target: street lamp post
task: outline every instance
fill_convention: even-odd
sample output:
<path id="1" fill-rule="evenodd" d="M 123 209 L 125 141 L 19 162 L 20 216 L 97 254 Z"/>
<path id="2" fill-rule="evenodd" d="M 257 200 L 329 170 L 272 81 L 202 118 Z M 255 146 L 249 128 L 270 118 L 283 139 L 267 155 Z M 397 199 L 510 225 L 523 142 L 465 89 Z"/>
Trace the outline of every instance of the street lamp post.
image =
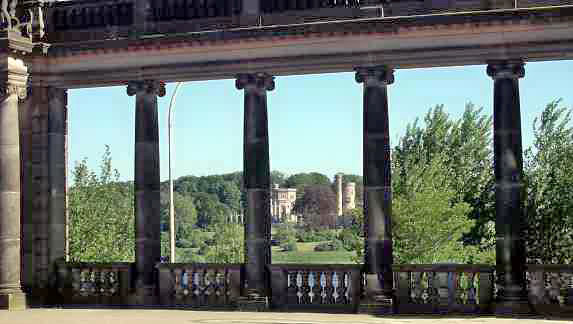
<path id="1" fill-rule="evenodd" d="M 170 208 L 169 212 L 170 220 L 170 262 L 173 263 L 175 262 L 175 223 L 173 191 L 172 166 L 171 158 L 172 136 L 172 108 L 174 107 L 175 103 L 176 96 L 183 82 L 178 82 L 171 98 L 169 107 L 168 112 L 168 158 L 169 180 L 170 202 Z"/>

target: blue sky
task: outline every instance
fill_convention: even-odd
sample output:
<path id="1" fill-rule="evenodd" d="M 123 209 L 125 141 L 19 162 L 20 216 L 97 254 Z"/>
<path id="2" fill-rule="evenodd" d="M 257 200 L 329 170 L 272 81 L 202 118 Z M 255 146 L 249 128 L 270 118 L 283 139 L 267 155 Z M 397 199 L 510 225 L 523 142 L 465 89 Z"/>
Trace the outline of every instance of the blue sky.
<path id="1" fill-rule="evenodd" d="M 276 89 L 268 94 L 269 129 L 271 168 L 288 174 L 316 171 L 332 177 L 338 172 L 362 174 L 362 85 L 354 81 L 354 73 L 331 74 L 276 77 Z M 233 80 L 214 81 L 188 82 L 180 89 L 174 114 L 174 176 L 219 174 L 242 170 L 243 92 L 236 89 Z M 100 88 L 69 90 L 69 169 L 73 168 L 76 161 L 87 158 L 89 167 L 98 168 L 105 144 L 110 145 L 113 166 L 119 170 L 122 180 L 132 180 L 134 165 L 134 114 L 135 97 L 127 96 L 125 87 Z M 487 76 L 483 65 L 477 66 L 400 70 L 395 71 L 395 82 L 389 88 L 389 105 L 391 145 L 396 145 L 399 137 L 403 135 L 407 124 L 413 122 L 416 117 L 423 117 L 429 108 L 442 103 L 453 118 L 460 117 L 467 102 L 472 102 L 491 115 L 493 102 L 493 81 Z M 563 98 L 562 105 L 573 108 L 573 61 L 526 63 L 524 79 L 520 79 L 523 143 L 528 148 L 533 142 L 532 126 L 533 120 L 551 100 Z M 168 176 L 167 126 L 167 108 L 176 84 L 167 84 L 167 95 L 159 100 L 161 180 L 166 180 Z"/>

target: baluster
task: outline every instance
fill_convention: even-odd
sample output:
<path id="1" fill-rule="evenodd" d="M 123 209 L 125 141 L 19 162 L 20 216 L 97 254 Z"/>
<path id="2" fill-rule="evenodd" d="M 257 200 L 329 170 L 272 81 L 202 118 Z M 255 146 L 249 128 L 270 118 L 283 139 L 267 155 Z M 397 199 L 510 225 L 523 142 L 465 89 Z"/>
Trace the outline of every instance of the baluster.
<path id="1" fill-rule="evenodd" d="M 412 281 L 411 298 L 414 303 L 422 303 L 422 291 L 423 293 L 422 286 L 422 273 L 418 271 L 412 273 Z"/>
<path id="2" fill-rule="evenodd" d="M 303 276 L 301 272 L 302 271 L 298 271 L 296 275 L 296 284 L 297 290 L 296 294 L 298 298 L 298 304 L 302 304 L 303 303 L 302 299 L 303 295 Z"/>
<path id="3" fill-rule="evenodd" d="M 214 303 L 215 302 L 214 297 L 215 299 L 214 292 L 214 279 L 215 271 L 217 270 L 205 268 L 203 281 L 204 283 L 204 297 L 205 303 L 206 305 L 210 305 Z"/>
<path id="4" fill-rule="evenodd" d="M 561 282 L 559 273 L 555 272 L 551 272 L 548 277 L 548 281 L 549 285 L 548 290 L 549 300 L 551 304 L 561 304 L 560 298 L 561 296 Z"/>
<path id="5" fill-rule="evenodd" d="M 567 289 L 566 293 L 567 291 L 566 305 L 571 306 L 573 305 L 573 273 L 566 273 L 566 284 L 565 286 Z"/>
<path id="6" fill-rule="evenodd" d="M 72 295 L 79 294 L 82 287 L 81 286 L 81 273 L 79 269 L 74 267 L 71 268 L 72 288 Z"/>
<path id="7" fill-rule="evenodd" d="M 351 293 L 352 295 L 350 280 L 350 272 L 344 272 L 343 274 L 344 278 L 343 283 L 344 283 L 343 288 L 344 286 L 344 294 L 345 304 L 349 304 L 354 301 L 351 300 Z"/>
<path id="8" fill-rule="evenodd" d="M 97 272 L 96 281 L 97 283 L 96 287 L 97 295 L 104 296 L 107 294 L 107 282 L 106 277 L 108 273 L 107 269 L 103 268 L 105 269 L 101 269 Z"/>
<path id="9" fill-rule="evenodd" d="M 193 293 L 192 296 L 195 303 L 199 303 L 200 301 L 200 297 L 202 293 L 201 281 L 201 276 L 200 269 L 193 269 L 191 275 L 192 284 L 191 287 Z"/>
<path id="10" fill-rule="evenodd" d="M 99 279 L 98 276 L 99 274 L 98 269 L 90 268 L 88 274 L 89 281 L 90 285 L 90 294 L 93 295 L 97 295 L 98 288 L 97 287 L 97 280 Z"/>
<path id="11" fill-rule="evenodd" d="M 174 282 L 174 286 L 175 294 L 176 299 L 180 298 L 182 294 L 183 289 L 182 280 L 182 271 L 180 268 L 177 268 L 173 269 Z"/>
<path id="12" fill-rule="evenodd" d="M 338 303 L 338 297 L 340 297 L 339 290 L 339 280 L 338 275 L 336 271 L 334 271 L 332 275 L 332 280 L 333 294 L 332 292 L 333 302 L 334 304 Z"/>
<path id="13" fill-rule="evenodd" d="M 456 303 L 459 304 L 465 304 L 465 297 L 466 293 L 467 281 L 466 274 L 462 271 L 460 274 L 459 272 L 458 288 L 456 291 Z"/>
<path id="14" fill-rule="evenodd" d="M 468 286 L 467 303 L 473 305 L 477 304 L 476 303 L 476 273 L 472 272 L 467 274 L 468 276 Z"/>
<path id="15" fill-rule="evenodd" d="M 431 304 L 436 304 L 438 299 L 437 288 L 436 290 L 437 285 L 435 284 L 436 280 L 435 278 L 436 274 L 435 272 L 431 271 L 426 273 L 427 277 L 426 281 L 427 287 L 427 296 L 426 303 Z"/>
<path id="16" fill-rule="evenodd" d="M 397 289 L 397 300 L 399 304 L 406 304 L 410 303 L 411 291 L 410 286 L 411 288 L 411 273 L 406 271 L 402 272 L 395 271 L 395 274 L 398 278 Z"/>
<path id="17" fill-rule="evenodd" d="M 321 272 L 320 277 L 320 282 L 321 294 L 320 292 L 321 299 L 321 303 L 324 304 L 328 303 L 327 296 L 328 296 L 326 291 L 327 289 L 327 283 L 326 276 L 324 272 Z"/>
<path id="18" fill-rule="evenodd" d="M 309 303 L 312 304 L 315 300 L 314 296 L 315 297 L 314 289 L 315 285 L 314 272 L 310 272 L 309 270 L 308 275 L 308 288 L 309 286 L 308 293 Z"/>
<path id="19" fill-rule="evenodd" d="M 198 288 L 198 275 L 194 268 L 184 268 L 182 275 L 182 283 L 184 288 L 183 291 L 183 297 L 191 297 L 192 300 L 199 295 L 200 292 Z"/>
<path id="20" fill-rule="evenodd" d="M 213 295 L 216 303 L 219 303 L 221 298 L 224 294 L 223 289 L 224 285 L 223 284 L 224 278 L 224 274 L 221 272 L 225 270 L 223 269 L 215 269 L 213 281 Z"/>
<path id="21" fill-rule="evenodd" d="M 529 275 L 529 294 L 533 303 L 536 304 L 541 304 L 545 303 L 545 274 L 541 271 L 537 271 L 529 272 L 529 271 L 525 273 Z"/>

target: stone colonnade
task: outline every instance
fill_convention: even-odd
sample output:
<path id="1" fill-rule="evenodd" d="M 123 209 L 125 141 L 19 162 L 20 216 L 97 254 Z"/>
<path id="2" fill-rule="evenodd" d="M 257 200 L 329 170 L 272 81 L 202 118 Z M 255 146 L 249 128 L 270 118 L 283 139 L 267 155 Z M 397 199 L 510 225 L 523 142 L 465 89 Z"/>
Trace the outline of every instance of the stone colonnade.
<path id="1" fill-rule="evenodd" d="M 65 89 L 39 88 L 26 89 L 26 82 L 10 76 L 13 70 L 27 76 L 23 63 L 5 69 L 0 102 L 0 308 L 16 308 L 23 305 L 22 282 L 28 295 L 54 285 L 49 279 L 57 261 L 65 258 L 66 214 L 65 184 L 67 103 Z M 522 226 L 522 202 L 519 194 L 522 187 L 522 155 L 518 79 L 524 75 L 524 62 L 516 61 L 489 62 L 486 73 L 494 79 L 494 155 L 496 190 L 497 271 L 501 285 L 496 312 L 530 312 L 525 287 L 525 258 L 524 243 L 518 233 Z M 356 81 L 363 84 L 364 207 L 365 257 L 364 271 L 366 279 L 365 294 L 359 310 L 369 312 L 375 310 L 394 311 L 395 298 L 393 294 L 391 214 L 392 208 L 388 102 L 387 87 L 394 82 L 393 69 L 383 66 L 356 67 Z M 236 88 L 244 91 L 244 186 L 248 200 L 244 215 L 245 237 L 245 288 L 239 303 L 242 308 L 267 308 L 270 294 L 267 267 L 271 262 L 270 245 L 270 161 L 266 93 L 275 89 L 274 78 L 266 73 L 238 74 Z M 159 142 L 156 98 L 165 95 L 164 83 L 153 80 L 128 82 L 127 95 L 136 96 L 135 157 L 136 254 L 135 271 L 136 303 L 155 304 L 157 275 L 154 266 L 160 259 L 159 192 Z M 20 237 L 23 241 L 23 281 L 20 276 Z M 24 194 L 20 204 L 20 185 Z M 21 208 L 23 212 L 20 227 Z"/>

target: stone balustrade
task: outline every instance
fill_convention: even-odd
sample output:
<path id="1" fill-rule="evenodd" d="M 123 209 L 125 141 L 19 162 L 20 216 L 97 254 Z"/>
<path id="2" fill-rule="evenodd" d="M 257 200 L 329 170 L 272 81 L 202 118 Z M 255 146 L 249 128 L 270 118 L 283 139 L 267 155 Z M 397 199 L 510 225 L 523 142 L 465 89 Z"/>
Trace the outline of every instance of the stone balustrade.
<path id="1" fill-rule="evenodd" d="M 361 289 L 361 270 L 359 265 L 304 265 L 282 264 L 273 264 L 268 267 L 271 274 L 271 288 L 272 292 L 271 307 L 285 310 L 290 309 L 325 309 L 351 312 L 356 310 L 360 297 Z"/>
<path id="2" fill-rule="evenodd" d="M 495 303 L 496 291 L 496 275 L 494 265 L 431 264 L 427 265 L 393 265 L 394 288 L 398 313 L 413 314 L 447 313 L 488 314 Z M 272 264 L 267 267 L 270 274 L 271 308 L 278 310 L 324 310 L 349 313 L 356 311 L 362 297 L 365 284 L 361 265 L 295 264 Z M 210 308 L 235 309 L 242 288 L 241 264 L 203 264 L 161 263 L 156 266 L 158 270 L 159 307 L 194 308 Z M 70 263 L 60 263 L 58 270 L 58 291 L 62 297 L 62 304 L 66 306 L 81 305 L 119 306 L 129 304 L 131 273 L 131 263 Z M 542 314 L 573 315 L 573 265 L 537 265 L 529 264 L 526 273 L 529 298 L 536 311 Z"/>
<path id="3" fill-rule="evenodd" d="M 130 292 L 131 272 L 131 263 L 76 263 L 69 262 L 58 264 L 58 290 L 62 297 L 62 304 L 67 305 L 85 304 L 94 305 L 124 305 L 128 303 L 128 297 Z"/>
<path id="4" fill-rule="evenodd" d="M 485 265 L 437 264 L 431 265 L 393 265 L 394 279 L 394 284 L 399 312 L 408 313 L 481 313 L 488 312 L 492 302 L 493 290 L 494 267 Z"/>
<path id="5" fill-rule="evenodd" d="M 157 265 L 159 273 L 159 296 L 161 305 L 171 307 L 201 307 L 224 308 L 234 308 L 240 293 L 241 279 L 240 275 L 241 271 L 241 265 L 235 264 L 192 264 L 162 263 Z"/>
<path id="6" fill-rule="evenodd" d="M 552 265 L 530 264 L 526 266 L 527 285 L 529 294 L 529 299 L 534 306 L 536 311 L 542 314 L 553 314 L 557 313 L 573 315 L 573 265 Z"/>

